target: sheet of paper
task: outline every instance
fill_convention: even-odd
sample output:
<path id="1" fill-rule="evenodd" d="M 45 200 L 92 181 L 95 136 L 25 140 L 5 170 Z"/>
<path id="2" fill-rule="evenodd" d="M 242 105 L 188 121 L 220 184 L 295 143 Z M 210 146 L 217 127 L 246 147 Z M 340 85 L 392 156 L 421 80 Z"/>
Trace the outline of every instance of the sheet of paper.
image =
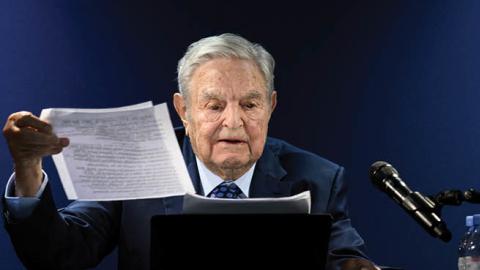
<path id="1" fill-rule="evenodd" d="M 225 199 L 211 198 L 188 193 L 184 196 L 183 209 L 183 214 L 309 214 L 311 207 L 311 198 L 310 191 L 306 191 L 293 196 L 277 198 L 257 198 L 235 199 Z"/>
<path id="2" fill-rule="evenodd" d="M 165 103 L 154 106 L 148 102 L 126 107 L 102 109 L 47 109 L 42 111 L 41 118 L 51 122 L 56 135 L 70 138 L 70 145 L 59 154 L 52 156 L 68 199 L 75 200 L 122 200 L 164 197 L 182 195 L 188 192 L 194 193 L 194 189 L 191 181 L 176 138 Z"/>
<path id="3" fill-rule="evenodd" d="M 51 110 L 55 110 L 56 113 L 60 112 L 65 113 L 76 113 L 80 112 L 85 113 L 89 113 L 87 112 L 94 113 L 111 112 L 122 111 L 133 110 L 151 107 L 153 107 L 153 102 L 151 101 L 146 101 L 148 102 L 144 102 L 132 105 L 112 108 L 103 108 L 99 109 L 87 108 L 53 108 L 43 109 L 41 113 L 40 118 L 44 119 L 47 115 L 49 115 Z"/>

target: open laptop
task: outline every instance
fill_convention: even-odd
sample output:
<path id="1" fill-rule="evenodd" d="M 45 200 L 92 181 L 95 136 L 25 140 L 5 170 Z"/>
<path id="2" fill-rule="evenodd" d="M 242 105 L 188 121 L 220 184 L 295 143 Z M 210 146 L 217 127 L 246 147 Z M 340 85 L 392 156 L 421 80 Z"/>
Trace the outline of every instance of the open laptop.
<path id="1" fill-rule="evenodd" d="M 151 224 L 151 269 L 183 269 L 187 267 L 192 267 L 212 269 L 230 269 L 234 268 L 255 269 L 259 267 L 266 267 L 263 269 L 283 269 L 287 268 L 296 269 L 312 269 L 321 270 L 325 268 L 328 247 L 332 220 L 330 215 L 282 214 L 249 214 L 235 215 L 223 214 L 221 215 L 160 215 L 152 217 Z"/>

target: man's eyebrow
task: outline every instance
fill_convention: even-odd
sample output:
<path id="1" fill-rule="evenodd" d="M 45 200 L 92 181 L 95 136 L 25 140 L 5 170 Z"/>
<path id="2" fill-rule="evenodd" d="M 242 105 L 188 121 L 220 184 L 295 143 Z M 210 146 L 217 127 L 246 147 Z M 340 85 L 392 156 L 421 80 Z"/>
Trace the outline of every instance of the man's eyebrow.
<path id="1" fill-rule="evenodd" d="M 212 90 L 206 90 L 201 92 L 200 98 L 203 100 L 220 99 L 220 95 L 216 93 Z"/>
<path id="2" fill-rule="evenodd" d="M 251 90 L 253 91 L 249 91 L 244 97 L 244 99 L 262 99 L 263 97 L 263 95 L 259 92 L 261 91 L 255 90 Z"/>
<path id="3" fill-rule="evenodd" d="M 222 99 L 220 94 L 216 93 L 216 91 L 211 89 L 205 89 L 200 95 L 200 99 L 203 100 L 210 100 L 215 99 L 219 100 Z M 256 90 L 252 90 L 242 97 L 242 99 L 262 99 L 263 97 L 262 93 L 260 91 Z"/>

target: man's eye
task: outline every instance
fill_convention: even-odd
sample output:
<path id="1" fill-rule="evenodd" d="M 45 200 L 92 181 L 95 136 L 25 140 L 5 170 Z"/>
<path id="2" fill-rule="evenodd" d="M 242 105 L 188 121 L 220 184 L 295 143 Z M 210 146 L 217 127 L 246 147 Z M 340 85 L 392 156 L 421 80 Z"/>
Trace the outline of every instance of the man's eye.
<path id="1" fill-rule="evenodd" d="M 221 106 L 219 105 L 209 105 L 208 108 L 210 110 L 217 111 L 221 109 Z"/>
<path id="2" fill-rule="evenodd" d="M 252 109 L 256 107 L 256 104 L 254 103 L 248 103 L 243 106 L 248 109 Z"/>

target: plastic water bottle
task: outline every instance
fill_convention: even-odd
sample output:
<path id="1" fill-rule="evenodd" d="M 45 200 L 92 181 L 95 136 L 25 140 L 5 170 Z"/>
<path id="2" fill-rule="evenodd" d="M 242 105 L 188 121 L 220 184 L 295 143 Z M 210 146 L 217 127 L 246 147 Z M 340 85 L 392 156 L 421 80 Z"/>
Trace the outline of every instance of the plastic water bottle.
<path id="1" fill-rule="evenodd" d="M 469 228 L 462 239 L 459 248 L 459 260 L 458 262 L 459 270 L 480 270 L 480 214 L 475 214 L 471 219 L 467 217 L 466 220 L 466 224 Z M 462 246 L 462 242 L 464 242 L 463 248 Z"/>
<path id="2" fill-rule="evenodd" d="M 465 252 L 467 244 L 470 239 L 471 234 L 473 230 L 473 216 L 467 216 L 465 222 L 466 228 L 467 226 L 467 230 L 466 232 L 461 239 L 460 242 L 458 249 L 458 270 L 464 270 L 466 269 L 465 262 Z"/>

